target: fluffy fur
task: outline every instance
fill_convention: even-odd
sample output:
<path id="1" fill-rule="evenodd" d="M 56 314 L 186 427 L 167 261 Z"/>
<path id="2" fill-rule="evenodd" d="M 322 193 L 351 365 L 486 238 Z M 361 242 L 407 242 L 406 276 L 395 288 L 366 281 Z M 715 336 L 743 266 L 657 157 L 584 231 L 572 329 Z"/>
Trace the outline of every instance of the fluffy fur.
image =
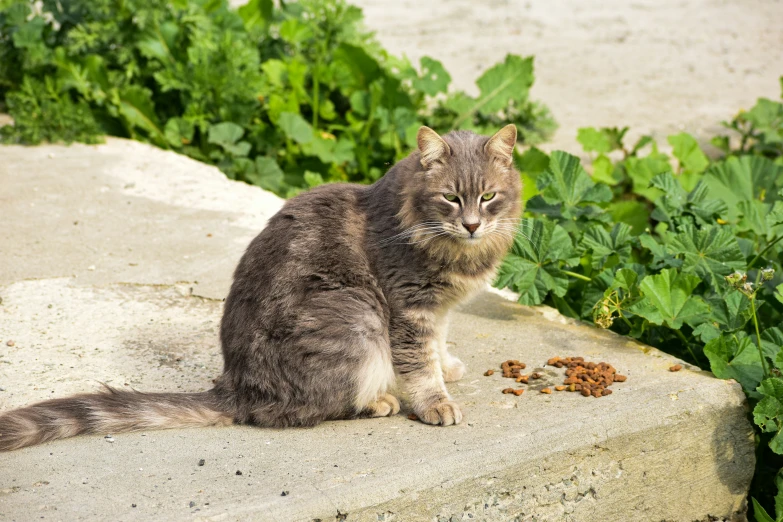
<path id="1" fill-rule="evenodd" d="M 182 394 L 125 392 L 107 388 L 104 392 L 51 400 L 0 415 L 0 452 L 80 434 L 243 423 L 271 427 L 312 426 L 325 420 L 397 414 L 400 405 L 392 392 L 398 377 L 409 393 L 411 410 L 425 423 L 447 425 L 461 422 L 461 408 L 450 398 L 444 383 L 461 378 L 465 365 L 448 352 L 445 341 L 449 310 L 492 280 L 500 260 L 512 243 L 521 209 L 519 173 L 513 169 L 511 156 L 516 138 L 516 128 L 511 124 L 490 138 L 459 130 L 441 137 L 424 126 L 418 134 L 419 149 L 393 167 L 384 177 L 371 186 L 327 184 L 289 200 L 251 243 L 234 273 L 234 283 L 226 300 L 220 335 L 225 368 L 214 389 L 201 393 Z"/>

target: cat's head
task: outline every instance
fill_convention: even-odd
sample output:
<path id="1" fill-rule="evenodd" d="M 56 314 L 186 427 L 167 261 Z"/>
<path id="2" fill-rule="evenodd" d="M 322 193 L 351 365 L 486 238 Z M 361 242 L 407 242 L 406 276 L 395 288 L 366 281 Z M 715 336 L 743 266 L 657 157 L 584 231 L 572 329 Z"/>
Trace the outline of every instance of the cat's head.
<path id="1" fill-rule="evenodd" d="M 418 133 L 418 152 L 413 154 L 418 160 L 419 170 L 407 181 L 400 217 L 404 228 L 412 231 L 412 242 L 427 248 L 445 249 L 453 254 L 504 251 L 511 245 L 521 212 L 521 179 L 513 164 L 512 155 L 517 136 L 516 126 L 509 124 L 491 137 L 482 136 L 468 131 L 455 131 L 441 137 L 429 127 L 421 127 Z"/>

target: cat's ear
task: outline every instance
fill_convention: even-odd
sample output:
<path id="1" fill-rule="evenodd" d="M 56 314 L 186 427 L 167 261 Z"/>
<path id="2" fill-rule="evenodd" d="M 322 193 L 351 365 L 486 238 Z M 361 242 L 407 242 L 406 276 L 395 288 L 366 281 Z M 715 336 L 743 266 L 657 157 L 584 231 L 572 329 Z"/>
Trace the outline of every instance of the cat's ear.
<path id="1" fill-rule="evenodd" d="M 433 130 L 423 125 L 418 131 L 417 138 L 418 146 L 420 153 L 422 167 L 427 168 L 435 162 L 444 158 L 451 154 L 451 150 L 448 144 Z"/>
<path id="2" fill-rule="evenodd" d="M 484 149 L 486 153 L 499 159 L 506 165 L 511 165 L 513 158 L 513 152 L 517 138 L 517 130 L 515 124 L 510 124 L 504 127 L 490 138 L 486 144 Z"/>

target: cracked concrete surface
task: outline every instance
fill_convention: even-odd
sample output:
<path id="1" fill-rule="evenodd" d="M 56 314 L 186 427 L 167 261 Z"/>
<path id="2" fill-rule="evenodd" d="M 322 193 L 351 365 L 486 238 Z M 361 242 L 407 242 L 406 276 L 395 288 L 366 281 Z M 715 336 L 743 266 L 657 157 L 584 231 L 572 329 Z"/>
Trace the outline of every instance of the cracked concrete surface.
<path id="1" fill-rule="evenodd" d="M 467 417 L 461 426 L 447 428 L 429 427 L 408 419 L 405 412 L 391 418 L 326 423 L 309 430 L 274 430 L 238 427 L 84 436 L 0 455 L 0 520 L 336 520 L 346 514 L 349 521 L 488 520 L 582 521 L 601 516 L 617 520 L 692 521 L 714 516 L 742 521 L 746 494 L 754 466 L 752 434 L 740 386 L 690 367 L 676 374 L 666 370 L 676 359 L 634 341 L 569 320 L 550 309 L 521 307 L 494 293 L 485 293 L 456 312 L 448 338 L 469 369 L 462 381 L 448 386 Z M 0 410 L 97 388 L 99 382 L 151 391 L 194 391 L 208 388 L 221 369 L 217 332 L 223 299 L 240 252 L 282 202 L 257 188 L 228 181 L 214 168 L 141 144 L 111 138 L 103 146 L 0 147 Z M 594 399 L 564 392 L 541 394 L 539 389 L 561 382 L 564 371 L 542 366 L 552 356 L 582 355 L 590 360 L 610 362 L 629 377 L 609 397 Z M 545 375 L 518 398 L 499 393 L 512 381 L 482 374 L 508 358 L 518 358 Z"/>

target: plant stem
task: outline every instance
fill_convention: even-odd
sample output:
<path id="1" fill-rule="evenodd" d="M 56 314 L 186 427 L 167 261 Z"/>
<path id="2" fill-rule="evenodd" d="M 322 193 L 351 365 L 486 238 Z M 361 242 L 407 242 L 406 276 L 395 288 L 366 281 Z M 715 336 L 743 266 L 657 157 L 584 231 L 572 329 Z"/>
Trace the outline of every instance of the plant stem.
<path id="1" fill-rule="evenodd" d="M 693 352 L 687 339 L 684 335 L 680 330 L 673 330 L 683 343 L 697 365 L 699 361 L 694 352 Z"/>
<path id="2" fill-rule="evenodd" d="M 775 238 L 756 256 L 753 259 L 748 265 L 748 269 L 752 268 L 756 261 L 764 254 L 773 246 L 779 241 L 783 240 L 783 235 L 782 235 Z"/>
<path id="3" fill-rule="evenodd" d="M 561 271 L 565 274 L 581 280 L 589 282 L 593 280 L 592 279 L 583 275 L 574 272 L 563 270 Z"/>
<path id="4" fill-rule="evenodd" d="M 759 354 L 764 376 L 765 378 L 769 378 L 769 373 L 766 364 L 765 358 L 762 350 L 759 327 L 756 311 L 755 302 L 755 293 L 750 299 L 751 304 L 752 316 L 753 321 L 756 333 L 757 341 L 757 347 Z"/>

